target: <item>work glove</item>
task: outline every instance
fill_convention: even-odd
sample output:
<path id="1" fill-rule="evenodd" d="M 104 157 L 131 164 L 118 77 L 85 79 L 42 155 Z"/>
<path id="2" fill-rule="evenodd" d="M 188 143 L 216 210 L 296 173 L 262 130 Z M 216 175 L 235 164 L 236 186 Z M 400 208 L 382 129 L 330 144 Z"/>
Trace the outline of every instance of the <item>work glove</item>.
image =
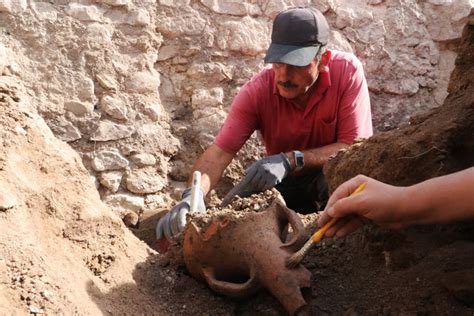
<path id="1" fill-rule="evenodd" d="M 240 189 L 240 192 L 236 192 L 236 195 L 243 197 L 256 193 L 262 192 L 275 186 L 281 182 L 291 170 L 290 162 L 284 153 L 280 153 L 280 154 L 269 156 L 254 162 L 247 170 L 244 178 L 239 185 Z"/>
<path id="2" fill-rule="evenodd" d="M 180 232 L 182 232 L 186 224 L 186 214 L 190 213 L 191 196 L 191 192 L 192 188 L 186 188 L 182 194 L 181 201 L 170 210 L 166 215 L 161 218 L 156 227 L 156 235 L 157 241 L 164 237 L 169 240 L 173 240 Z M 197 192 L 198 198 L 197 196 L 198 203 L 196 208 L 197 212 L 205 212 L 206 210 L 204 199 L 204 193 L 200 187 Z"/>

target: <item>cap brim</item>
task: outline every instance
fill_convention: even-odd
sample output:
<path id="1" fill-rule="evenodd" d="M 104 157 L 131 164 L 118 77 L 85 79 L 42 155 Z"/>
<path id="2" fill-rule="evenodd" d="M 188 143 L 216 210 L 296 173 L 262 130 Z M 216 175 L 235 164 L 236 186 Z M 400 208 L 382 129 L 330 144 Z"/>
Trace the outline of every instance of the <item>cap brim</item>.
<path id="1" fill-rule="evenodd" d="M 319 51 L 320 45 L 312 46 L 307 46 L 303 47 L 299 46 L 285 45 L 272 43 L 270 46 L 264 59 L 264 63 L 282 63 L 291 65 L 296 66 L 306 66 L 311 63 L 317 52 Z"/>

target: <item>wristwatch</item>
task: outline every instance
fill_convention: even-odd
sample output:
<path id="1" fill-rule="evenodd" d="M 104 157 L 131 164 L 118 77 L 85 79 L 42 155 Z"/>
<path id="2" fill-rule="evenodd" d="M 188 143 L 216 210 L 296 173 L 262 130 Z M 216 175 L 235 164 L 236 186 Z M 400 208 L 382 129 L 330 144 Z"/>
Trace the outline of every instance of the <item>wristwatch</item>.
<path id="1" fill-rule="evenodd" d="M 295 168 L 294 171 L 299 171 L 303 169 L 304 165 L 304 154 L 300 151 L 297 150 L 293 151 L 293 152 L 295 164 Z"/>

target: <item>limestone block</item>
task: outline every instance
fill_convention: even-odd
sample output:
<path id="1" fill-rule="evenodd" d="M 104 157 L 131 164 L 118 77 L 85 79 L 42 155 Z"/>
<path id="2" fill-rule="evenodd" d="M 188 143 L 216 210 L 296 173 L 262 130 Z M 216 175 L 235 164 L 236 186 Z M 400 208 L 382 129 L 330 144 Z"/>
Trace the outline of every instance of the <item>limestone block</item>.
<path id="1" fill-rule="evenodd" d="M 105 89 L 114 91 L 117 90 L 117 84 L 115 79 L 112 75 L 104 74 L 98 74 L 97 73 L 96 78 L 101 87 Z"/>
<path id="2" fill-rule="evenodd" d="M 227 66 L 221 63 L 217 62 L 210 62 L 208 63 L 193 63 L 188 69 L 186 73 L 189 78 L 193 80 L 206 80 L 206 82 L 218 82 L 230 80 L 232 79 L 232 66 Z"/>
<path id="3" fill-rule="evenodd" d="M 428 3 L 436 5 L 448 5 L 453 3 L 455 1 L 453 0 L 427 0 L 427 4 Z"/>
<path id="4" fill-rule="evenodd" d="M 92 113 L 94 109 L 94 105 L 90 103 L 73 100 L 72 100 L 65 102 L 64 106 L 65 110 L 71 112 L 77 116 L 84 116 Z"/>
<path id="5" fill-rule="evenodd" d="M 77 127 L 73 125 L 70 121 L 66 120 L 62 115 L 53 121 L 48 121 L 48 125 L 51 129 L 56 137 L 65 142 L 70 142 L 75 141 L 82 138 L 81 133 Z"/>
<path id="6" fill-rule="evenodd" d="M 355 14 L 354 10 L 350 7 L 341 7 L 337 9 L 336 14 L 336 22 L 335 26 L 339 29 L 343 29 L 347 27 L 352 27 L 354 24 Z"/>
<path id="7" fill-rule="evenodd" d="M 115 194 L 107 196 L 103 201 L 116 212 L 120 214 L 127 213 L 128 211 L 132 211 L 136 213 L 141 213 L 143 209 L 144 205 L 144 197 L 135 196 L 130 194 Z"/>
<path id="8" fill-rule="evenodd" d="M 425 14 L 427 17 L 427 21 L 426 26 L 431 36 L 430 38 L 435 41 L 446 41 L 456 39 L 460 37 L 463 28 L 465 24 L 465 18 L 470 15 L 471 11 L 474 7 L 474 3 L 470 0 L 443 1 L 441 0 L 437 1 L 433 0 L 434 1 L 428 1 L 429 4 L 425 7 Z"/>
<path id="9" fill-rule="evenodd" d="M 70 3 L 66 9 L 66 13 L 70 16 L 78 20 L 83 21 L 101 21 L 103 15 L 101 10 L 96 6 L 92 5 L 83 5 L 76 3 Z"/>
<path id="10" fill-rule="evenodd" d="M 146 153 L 138 153 L 131 156 L 130 159 L 132 161 L 139 167 L 150 166 L 152 166 L 156 164 L 156 159 L 152 154 Z"/>
<path id="11" fill-rule="evenodd" d="M 419 57 L 429 60 L 432 65 L 437 64 L 439 60 L 440 54 L 437 45 L 431 40 L 426 40 L 415 47 L 415 54 Z"/>
<path id="12" fill-rule="evenodd" d="M 127 17 L 126 23 L 135 26 L 146 26 L 151 24 L 151 19 L 150 15 L 148 11 L 144 9 L 139 9 L 128 14 Z"/>
<path id="13" fill-rule="evenodd" d="M 100 105 L 100 109 L 112 117 L 119 120 L 127 120 L 127 113 L 128 111 L 126 106 L 122 100 L 117 97 L 108 96 L 104 96 L 101 101 Z"/>
<path id="14" fill-rule="evenodd" d="M 133 170 L 127 174 L 126 181 L 126 186 L 128 190 L 134 193 L 139 194 L 146 194 L 155 193 L 161 190 L 165 185 L 165 180 L 158 175 L 155 170 L 151 169 L 137 169 Z"/>
<path id="15" fill-rule="evenodd" d="M 102 172 L 100 175 L 100 184 L 104 186 L 106 188 L 111 192 L 113 193 L 117 192 L 120 186 L 123 175 L 123 171 L 111 171 L 107 172 Z"/>
<path id="16" fill-rule="evenodd" d="M 127 91 L 131 92 L 144 94 L 157 93 L 160 85 L 160 74 L 154 70 L 151 71 L 141 72 L 132 74 L 128 79 L 126 83 L 126 87 Z"/>
<path id="17" fill-rule="evenodd" d="M 221 87 L 218 87 L 210 89 L 198 89 L 194 90 L 192 97 L 192 104 L 191 102 L 193 108 L 215 107 L 219 106 L 223 104 L 224 92 Z"/>
<path id="18" fill-rule="evenodd" d="M 164 14 L 157 16 L 156 29 L 159 32 L 171 37 L 177 37 L 186 35 L 190 36 L 195 35 L 201 35 L 204 31 L 207 24 L 206 20 L 200 16 L 200 12 L 194 10 L 190 8 L 186 8 L 187 12 L 183 12 L 179 15 L 173 16 L 168 16 Z"/>
<path id="19" fill-rule="evenodd" d="M 107 45 L 111 44 L 114 31 L 113 27 L 111 25 L 94 22 L 87 26 L 86 34 L 87 41 L 96 47 L 101 44 L 103 45 Z"/>
<path id="20" fill-rule="evenodd" d="M 163 5 L 171 7 L 184 7 L 189 6 L 190 2 L 190 0 L 159 0 L 160 5 Z"/>
<path id="21" fill-rule="evenodd" d="M 245 55 L 254 56 L 264 53 L 268 47 L 270 32 L 268 24 L 266 21 L 254 19 L 246 15 L 241 21 L 232 21 L 226 22 L 221 25 L 222 30 L 220 31 L 217 39 L 217 43 L 220 49 L 240 52 Z"/>
<path id="22" fill-rule="evenodd" d="M 170 59 L 176 57 L 179 53 L 180 47 L 176 45 L 167 45 L 161 47 L 158 53 L 157 61 L 162 61 Z"/>
<path id="23" fill-rule="evenodd" d="M 119 153 L 115 151 L 106 150 L 95 153 L 91 163 L 92 167 L 95 171 L 120 170 L 126 168 L 129 164 L 128 160 Z"/>
<path id="24" fill-rule="evenodd" d="M 149 104 L 145 104 L 140 108 L 140 112 L 144 114 L 151 120 L 154 122 L 167 117 L 167 113 L 163 109 L 163 107 L 161 103 L 153 103 Z"/>
<path id="25" fill-rule="evenodd" d="M 274 0 L 272 1 L 268 1 L 268 3 L 265 9 L 265 15 L 269 16 L 272 19 L 280 12 L 288 8 L 288 6 L 284 0 Z"/>
<path id="26" fill-rule="evenodd" d="M 212 143 L 213 139 L 217 133 L 220 127 L 224 121 L 226 117 L 227 113 L 223 110 L 219 108 L 207 107 L 208 108 L 198 109 L 193 112 L 194 125 L 194 130 L 199 134 L 199 138 L 206 146 Z"/>
<path id="27" fill-rule="evenodd" d="M 165 155 L 169 157 L 176 155 L 180 147 L 180 142 L 174 135 L 170 133 L 169 129 L 164 128 L 163 124 L 150 123 L 152 124 L 142 124 L 137 127 L 137 131 L 135 136 L 134 134 L 134 140 L 143 144 L 145 144 L 146 148 L 154 153 L 159 153 Z"/>
<path id="28" fill-rule="evenodd" d="M 56 21 L 58 13 L 58 12 L 54 6 L 50 3 L 46 2 L 31 2 L 30 5 L 37 18 L 40 20 L 44 20 L 49 21 L 51 22 Z"/>
<path id="29" fill-rule="evenodd" d="M 83 76 L 80 75 L 75 78 L 74 83 L 77 95 L 80 100 L 85 100 L 90 101 L 95 99 L 94 84 L 93 80 L 90 78 Z"/>
<path id="30" fill-rule="evenodd" d="M 11 13 L 15 14 L 20 13 L 25 10 L 26 10 L 27 6 L 27 0 L 0 0 L 0 12 L 4 12 Z"/>
<path id="31" fill-rule="evenodd" d="M 166 204 L 166 200 L 163 194 L 150 194 L 145 197 L 145 205 L 147 205 L 150 209 L 154 209 L 165 206 Z"/>
<path id="32" fill-rule="evenodd" d="M 200 0 L 201 3 L 213 11 L 217 13 L 224 14 L 241 16 L 250 15 L 258 15 L 262 13 L 260 7 L 255 4 L 249 3 L 239 0 Z"/>
<path id="33" fill-rule="evenodd" d="M 407 77 L 409 78 L 404 78 L 400 80 L 396 80 L 387 82 L 383 87 L 383 91 L 391 94 L 400 95 L 406 95 L 411 96 L 417 93 L 419 89 L 419 84 L 416 79 L 412 77 Z"/>
<path id="34" fill-rule="evenodd" d="M 127 7 L 132 5 L 132 4 L 131 0 L 95 0 L 95 2 L 100 3 L 106 4 L 112 6 L 125 6 Z"/>
<path id="35" fill-rule="evenodd" d="M 11 13 L 12 10 L 11 6 L 11 0 L 0 0 L 0 12 L 4 12 Z"/>
<path id="36" fill-rule="evenodd" d="M 134 133 L 135 129 L 133 126 L 130 126 L 118 124 L 108 121 L 101 121 L 97 129 L 90 138 L 91 141 L 105 141 L 116 140 L 129 137 Z"/>
<path id="37" fill-rule="evenodd" d="M 331 49 L 336 50 L 353 53 L 354 52 L 352 47 L 348 40 L 346 38 L 340 31 L 336 30 L 332 30 L 330 34 L 330 40 L 329 38 L 328 48 Z"/>

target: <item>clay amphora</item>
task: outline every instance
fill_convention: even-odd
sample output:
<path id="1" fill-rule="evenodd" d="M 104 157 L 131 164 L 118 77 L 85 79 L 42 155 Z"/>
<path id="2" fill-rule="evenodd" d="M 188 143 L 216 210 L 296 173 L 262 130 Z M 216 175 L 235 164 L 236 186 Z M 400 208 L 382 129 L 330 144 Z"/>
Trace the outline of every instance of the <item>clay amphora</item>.
<path id="1" fill-rule="evenodd" d="M 288 269 L 285 265 L 285 259 L 300 248 L 309 237 L 302 222 L 295 212 L 287 208 L 282 202 L 275 200 L 272 205 L 263 211 L 257 212 L 248 211 L 241 213 L 237 217 L 231 215 L 212 218 L 211 223 L 204 232 L 193 221 L 186 227 L 184 237 L 184 259 L 188 270 L 195 278 L 207 282 L 211 289 L 219 293 L 232 297 L 241 297 L 254 294 L 261 287 L 268 289 L 280 302 L 290 314 L 294 314 L 301 310 L 306 304 L 300 289 L 310 287 L 310 272 L 301 265 L 293 269 Z M 284 243 L 287 233 L 288 222 L 292 226 L 293 236 L 289 242 Z"/>

